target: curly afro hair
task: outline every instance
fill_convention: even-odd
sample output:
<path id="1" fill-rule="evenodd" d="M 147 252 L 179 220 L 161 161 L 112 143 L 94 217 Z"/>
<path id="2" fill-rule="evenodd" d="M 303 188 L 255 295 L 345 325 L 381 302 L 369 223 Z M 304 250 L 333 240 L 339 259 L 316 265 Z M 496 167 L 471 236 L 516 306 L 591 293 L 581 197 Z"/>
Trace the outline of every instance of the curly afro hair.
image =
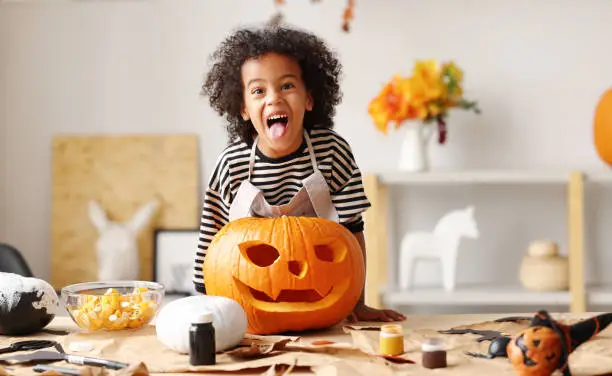
<path id="1" fill-rule="evenodd" d="M 301 68 L 302 78 L 314 101 L 313 109 L 304 114 L 304 128 L 308 130 L 315 128 L 333 128 L 333 118 L 336 106 L 342 101 L 339 82 L 342 67 L 336 56 L 321 39 L 306 31 L 277 26 L 266 26 L 262 28 L 245 28 L 237 30 L 221 43 L 217 50 L 211 56 L 211 68 L 206 77 L 202 86 L 202 94 L 209 97 L 210 106 L 228 121 L 227 129 L 230 142 L 239 139 L 251 145 L 256 132 L 251 122 L 242 120 L 241 113 L 243 98 L 243 86 L 241 72 L 241 67 L 246 60 L 273 52 L 294 58 Z"/>

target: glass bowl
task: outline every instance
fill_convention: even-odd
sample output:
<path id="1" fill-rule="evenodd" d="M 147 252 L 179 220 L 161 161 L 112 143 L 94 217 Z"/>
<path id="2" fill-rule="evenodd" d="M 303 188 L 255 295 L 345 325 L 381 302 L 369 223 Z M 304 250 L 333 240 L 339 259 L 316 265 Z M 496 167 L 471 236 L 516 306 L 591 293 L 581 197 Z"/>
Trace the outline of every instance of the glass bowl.
<path id="1" fill-rule="evenodd" d="M 81 328 L 90 331 L 106 330 L 110 331 L 139 328 L 147 324 L 155 317 L 165 292 L 165 287 L 159 283 L 144 281 L 106 281 L 102 282 L 89 282 L 70 285 L 61 289 L 62 300 L 67 311 L 74 322 Z"/>

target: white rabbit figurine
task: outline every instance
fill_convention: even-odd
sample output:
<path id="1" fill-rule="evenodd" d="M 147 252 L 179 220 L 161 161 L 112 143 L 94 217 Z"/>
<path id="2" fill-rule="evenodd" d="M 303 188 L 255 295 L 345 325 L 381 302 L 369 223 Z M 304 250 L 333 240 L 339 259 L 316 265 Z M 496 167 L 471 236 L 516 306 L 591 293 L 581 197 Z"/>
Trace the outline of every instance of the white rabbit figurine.
<path id="1" fill-rule="evenodd" d="M 159 204 L 154 200 L 142 206 L 130 220 L 124 223 L 110 221 L 97 201 L 93 200 L 89 202 L 89 218 L 98 231 L 99 235 L 96 246 L 98 265 L 98 279 L 102 281 L 119 280 L 135 280 L 139 279 L 140 270 L 137 240 L 138 234 L 149 221 L 157 208 Z"/>

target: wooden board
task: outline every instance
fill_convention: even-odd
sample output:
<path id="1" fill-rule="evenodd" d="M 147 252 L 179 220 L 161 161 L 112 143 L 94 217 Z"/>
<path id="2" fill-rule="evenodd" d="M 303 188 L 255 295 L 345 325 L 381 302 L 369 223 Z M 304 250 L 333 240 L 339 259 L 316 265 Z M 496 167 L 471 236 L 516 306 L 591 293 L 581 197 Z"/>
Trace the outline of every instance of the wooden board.
<path id="1" fill-rule="evenodd" d="M 97 280 L 97 263 L 95 245 L 98 235 L 88 216 L 88 201 L 96 199 L 104 209 L 109 220 L 122 222 L 130 219 L 140 206 L 153 199 L 157 199 L 160 206 L 147 227 L 141 231 L 138 240 L 141 266 L 140 275 L 142 280 L 153 280 L 153 232 L 155 228 L 190 229 L 199 227 L 200 207 L 198 136 L 194 135 L 113 135 L 109 136 L 69 136 L 55 137 L 52 146 L 52 207 L 51 236 L 52 240 L 51 283 L 57 290 L 69 284 Z"/>

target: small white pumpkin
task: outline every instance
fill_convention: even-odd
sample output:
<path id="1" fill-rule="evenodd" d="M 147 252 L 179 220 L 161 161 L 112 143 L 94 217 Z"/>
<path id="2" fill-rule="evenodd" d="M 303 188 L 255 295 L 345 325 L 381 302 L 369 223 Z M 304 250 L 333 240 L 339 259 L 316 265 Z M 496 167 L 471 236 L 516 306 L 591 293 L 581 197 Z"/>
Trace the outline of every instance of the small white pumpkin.
<path id="1" fill-rule="evenodd" d="M 57 313 L 59 308 L 59 297 L 51 285 L 47 282 L 41 279 L 30 277 L 26 277 L 12 273 L 0 272 L 0 335 L 24 335 L 37 333 L 50 323 Z"/>
<path id="2" fill-rule="evenodd" d="M 201 295 L 182 298 L 171 302 L 161 308 L 155 320 L 156 332 L 158 340 L 167 347 L 177 352 L 185 354 L 189 353 L 189 329 L 193 320 L 201 313 L 205 311 L 211 312 L 213 316 L 213 325 L 215 329 L 215 336 L 216 352 L 220 352 L 238 345 L 246 333 L 247 321 L 246 314 L 241 306 L 235 301 L 226 297 Z"/>

